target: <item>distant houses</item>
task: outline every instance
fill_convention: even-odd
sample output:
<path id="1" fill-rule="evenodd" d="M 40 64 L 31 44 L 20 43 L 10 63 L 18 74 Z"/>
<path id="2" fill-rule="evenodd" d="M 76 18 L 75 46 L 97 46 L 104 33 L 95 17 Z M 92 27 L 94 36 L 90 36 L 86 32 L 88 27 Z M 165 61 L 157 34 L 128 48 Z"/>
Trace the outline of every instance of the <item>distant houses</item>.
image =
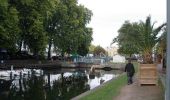
<path id="1" fill-rule="evenodd" d="M 109 46 L 111 47 L 107 47 L 106 49 L 109 57 L 112 57 L 112 62 L 119 63 L 124 63 L 126 60 L 124 56 L 118 54 L 117 49 L 118 51 L 118 47 L 114 46 Z"/>
<path id="2" fill-rule="evenodd" d="M 108 54 L 108 56 L 112 57 L 117 54 L 118 54 L 117 49 L 118 51 L 118 47 L 112 46 L 108 47 L 107 46 L 106 50 Z"/>
<path id="3" fill-rule="evenodd" d="M 125 63 L 126 60 L 125 57 L 118 54 L 116 55 L 114 55 L 113 58 L 113 62 L 118 63 Z"/>

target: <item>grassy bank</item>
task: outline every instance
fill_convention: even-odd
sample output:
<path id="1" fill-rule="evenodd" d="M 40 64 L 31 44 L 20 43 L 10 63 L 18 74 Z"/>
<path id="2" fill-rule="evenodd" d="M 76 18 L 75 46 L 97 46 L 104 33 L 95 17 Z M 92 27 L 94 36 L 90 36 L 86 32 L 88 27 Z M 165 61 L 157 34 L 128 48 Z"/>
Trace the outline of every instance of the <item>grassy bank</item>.
<path id="1" fill-rule="evenodd" d="M 117 96 L 118 95 L 120 91 L 118 90 L 122 89 L 120 88 L 126 84 L 126 80 L 127 80 L 125 73 L 124 75 L 122 75 L 114 80 L 113 80 L 109 83 L 104 86 L 96 91 L 82 98 L 81 100 L 112 100 L 114 96 Z"/>
<path id="2" fill-rule="evenodd" d="M 121 88 L 127 84 L 127 79 L 126 74 L 124 74 L 111 81 L 102 87 L 98 89 L 92 93 L 86 96 L 81 98 L 80 100 L 113 100 L 113 98 L 117 96 L 118 94 L 119 96 L 120 90 Z M 137 69 L 138 63 L 134 63 L 136 71 L 137 73 Z"/>

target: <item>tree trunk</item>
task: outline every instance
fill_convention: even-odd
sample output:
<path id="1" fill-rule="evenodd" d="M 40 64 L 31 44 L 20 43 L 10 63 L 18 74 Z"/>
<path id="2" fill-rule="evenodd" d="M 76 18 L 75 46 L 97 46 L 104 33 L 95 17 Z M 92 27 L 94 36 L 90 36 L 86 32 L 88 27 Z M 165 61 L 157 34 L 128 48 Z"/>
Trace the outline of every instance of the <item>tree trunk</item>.
<path id="1" fill-rule="evenodd" d="M 132 55 L 132 54 L 129 55 L 131 59 Z"/>
<path id="2" fill-rule="evenodd" d="M 52 59 L 51 58 L 51 52 L 52 40 L 50 38 L 49 42 L 48 53 L 48 60 Z"/>
<path id="3" fill-rule="evenodd" d="M 33 54 L 36 60 L 39 60 L 39 57 L 38 52 L 35 48 Z"/>
<path id="4" fill-rule="evenodd" d="M 22 46 L 23 41 L 21 40 L 19 44 L 19 52 L 21 52 Z"/>
<path id="5" fill-rule="evenodd" d="M 23 47 L 25 51 L 26 49 L 26 45 L 27 47 L 26 42 L 27 41 L 23 41 Z"/>
<path id="6" fill-rule="evenodd" d="M 63 51 L 61 52 L 62 60 L 64 60 L 64 52 Z"/>
<path id="7" fill-rule="evenodd" d="M 144 56 L 143 63 L 148 64 L 154 63 L 153 62 L 152 57 L 152 53 L 148 53 L 144 54 Z"/>

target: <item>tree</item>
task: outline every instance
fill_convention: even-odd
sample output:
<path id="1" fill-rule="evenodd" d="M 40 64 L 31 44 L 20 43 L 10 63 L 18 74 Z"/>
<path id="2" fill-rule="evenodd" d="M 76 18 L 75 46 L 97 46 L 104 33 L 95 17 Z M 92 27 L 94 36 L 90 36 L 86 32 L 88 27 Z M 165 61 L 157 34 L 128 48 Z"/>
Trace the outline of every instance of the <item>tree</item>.
<path id="1" fill-rule="evenodd" d="M 114 39 L 113 42 L 118 42 L 118 43 L 122 50 L 121 52 L 122 52 L 127 53 L 130 51 L 126 51 L 133 48 L 134 49 L 130 52 L 132 53 L 133 53 L 137 52 L 142 54 L 144 59 L 144 63 L 152 63 L 152 52 L 153 48 L 159 40 L 160 39 L 156 36 L 161 32 L 162 28 L 167 24 L 163 24 L 159 26 L 156 28 L 154 28 L 154 25 L 155 23 L 152 24 L 151 22 L 151 18 L 152 17 L 148 16 L 145 22 L 141 21 L 138 23 L 133 23 L 125 22 L 125 23 L 122 28 L 118 31 L 120 32 L 117 38 Z"/>
<path id="2" fill-rule="evenodd" d="M 94 50 L 94 55 L 99 56 L 101 54 L 106 54 L 106 53 L 105 49 L 100 46 L 96 46 Z"/>
<path id="3" fill-rule="evenodd" d="M 47 38 L 46 34 L 43 29 L 43 25 L 42 22 L 36 21 L 35 21 L 30 31 L 31 31 L 31 34 L 27 35 L 29 36 L 28 41 L 31 41 L 27 43 L 29 44 L 27 45 L 31 48 L 30 49 L 33 53 L 35 57 L 39 57 L 37 56 L 42 55 L 44 54 L 44 50 L 46 47 L 47 42 Z"/>
<path id="4" fill-rule="evenodd" d="M 49 0 L 51 1 L 45 0 L 21 0 L 23 1 L 18 0 L 18 1 L 16 0 L 16 2 L 12 2 L 16 7 L 19 12 L 19 26 L 21 30 L 20 34 L 19 45 L 20 52 L 23 44 L 24 46 L 24 48 L 27 49 L 31 50 L 33 52 L 34 56 L 39 56 L 37 55 L 43 54 L 43 53 L 45 50 L 47 42 L 47 32 L 45 32 L 45 25 L 46 13 L 49 13 L 50 16 L 50 12 L 54 7 L 56 3 L 53 1 L 57 1 L 55 0 Z M 52 4 L 53 2 L 53 6 Z"/>
<path id="5" fill-rule="evenodd" d="M 167 43 L 166 45 L 167 41 L 166 43 L 167 37 L 167 31 L 166 26 L 163 30 L 163 32 L 159 38 L 159 40 L 156 46 L 157 50 L 156 48 L 158 54 L 163 54 L 166 49 Z"/>
<path id="6" fill-rule="evenodd" d="M 47 45 L 48 43 L 48 58 L 52 57 L 51 56 L 51 49 L 52 45 L 64 54 L 65 53 L 81 53 L 79 54 L 84 55 L 88 52 L 88 48 L 92 39 L 92 29 L 86 26 L 89 22 L 91 20 L 92 12 L 88 9 L 83 6 L 78 4 L 77 0 L 1 0 L 0 7 L 0 48 L 6 48 L 10 50 L 14 53 L 17 51 L 21 51 L 23 48 L 28 51 L 33 53 L 34 56 L 38 57 L 38 55 L 43 55 L 45 51 Z M 84 49 L 84 51 L 81 50 Z"/>
<path id="7" fill-rule="evenodd" d="M 136 54 L 138 54 L 138 52 L 139 52 L 137 47 L 136 46 L 131 44 L 132 43 L 126 43 L 124 44 L 120 46 L 119 45 L 118 53 L 123 54 L 129 55 L 130 58 L 133 54 L 137 53 Z"/>
<path id="8" fill-rule="evenodd" d="M 144 63 L 153 63 L 152 56 L 152 52 L 153 48 L 159 40 L 159 38 L 157 36 L 166 24 L 165 23 L 155 28 L 154 29 L 154 25 L 155 23 L 152 24 L 151 22 L 151 18 L 149 15 L 146 19 L 146 21 L 144 22 L 141 21 L 139 25 L 140 29 L 139 27 L 139 33 L 138 33 L 140 37 L 141 38 L 138 38 L 137 44 L 141 51 L 143 55 L 144 59 Z"/>
<path id="9" fill-rule="evenodd" d="M 92 53 L 93 55 L 94 50 L 96 46 L 95 47 L 92 43 L 89 47 L 89 53 Z"/>
<path id="10" fill-rule="evenodd" d="M 44 17 L 45 15 L 43 26 L 44 24 L 44 28 L 47 33 L 48 37 L 48 59 L 51 59 L 51 49 L 53 42 L 55 34 L 55 28 L 57 28 L 57 25 L 54 23 L 56 23 L 56 19 L 58 20 L 61 18 L 55 17 L 59 15 L 56 15 L 56 11 L 59 10 L 58 8 L 60 0 L 49 0 L 51 1 L 46 1 L 46 2 L 48 6 L 46 6 L 46 10 L 45 11 L 47 12 L 44 12 Z"/>
<path id="11" fill-rule="evenodd" d="M 54 22 L 56 26 L 55 27 L 54 45 L 60 49 L 62 53 L 63 56 L 65 52 L 66 53 L 70 54 L 71 53 L 78 53 L 78 49 L 81 48 L 82 48 L 83 45 L 87 47 L 83 48 L 86 50 L 84 51 L 88 51 L 85 49 L 87 48 L 90 40 L 91 43 L 92 37 L 92 33 L 91 29 L 86 27 L 86 25 L 90 20 L 92 14 L 90 10 L 89 10 L 83 6 L 79 5 L 77 5 L 77 0 L 67 1 L 69 0 L 65 0 L 61 1 L 58 7 L 58 9 L 55 14 L 54 19 L 56 19 L 52 22 Z M 85 43 L 87 44 L 83 44 L 83 42 Z M 80 49 L 79 52 L 80 54 Z M 85 41 L 87 42 L 84 42 Z M 84 56 L 84 53 L 83 54 Z"/>
<path id="12" fill-rule="evenodd" d="M 163 34 L 162 32 L 161 36 L 159 36 L 159 40 L 155 47 L 155 53 L 157 56 L 157 62 L 159 62 L 160 63 L 162 59 L 163 59 L 162 63 L 163 61 L 163 65 L 165 65 L 166 55 L 167 41 L 166 43 L 167 39 L 167 31 L 166 26 L 163 30 Z"/>
<path id="13" fill-rule="evenodd" d="M 11 6 L 8 2 L 8 0 L 3 0 L 2 2 L 1 0 L 0 7 L 0 14 L 1 12 L 0 17 L 0 48 L 6 48 L 10 51 L 12 52 L 16 51 L 17 47 L 16 49 L 16 44 L 19 37 L 19 31 L 20 31 L 17 25 L 18 25 L 18 20 L 19 22 L 18 16 L 18 12 L 15 7 Z"/>
<path id="14" fill-rule="evenodd" d="M 87 55 L 87 54 L 89 51 L 90 44 L 92 40 L 92 28 L 86 28 L 86 30 L 81 38 L 78 39 L 80 39 L 79 42 L 80 43 L 78 47 L 78 50 L 77 51 L 79 55 L 83 56 Z"/>
<path id="15" fill-rule="evenodd" d="M 131 58 L 131 55 L 139 52 L 139 48 L 137 46 L 136 41 L 136 37 L 139 37 L 137 33 L 138 33 L 138 25 L 140 24 L 136 23 L 130 23 L 129 21 L 125 21 L 125 22 L 118 31 L 119 33 L 119 35 L 115 38 L 113 39 L 113 43 L 117 42 L 119 45 L 118 53 L 119 52 L 121 54 L 128 54 Z"/>

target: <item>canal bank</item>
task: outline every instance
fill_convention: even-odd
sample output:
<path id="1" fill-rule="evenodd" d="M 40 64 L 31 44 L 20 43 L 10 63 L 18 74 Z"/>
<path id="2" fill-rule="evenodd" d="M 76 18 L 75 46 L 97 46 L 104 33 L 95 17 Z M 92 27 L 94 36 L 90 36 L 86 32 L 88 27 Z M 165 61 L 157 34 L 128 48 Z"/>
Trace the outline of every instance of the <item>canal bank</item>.
<path id="1" fill-rule="evenodd" d="M 44 61 L 28 60 L 11 60 L 7 61 L 3 62 L 5 63 L 0 63 L 0 69 L 3 70 L 10 70 L 12 66 L 12 69 L 19 69 L 23 68 L 32 69 L 51 69 L 66 68 L 90 68 L 92 67 L 96 69 L 112 70 L 122 70 L 124 68 L 125 64 L 123 63 L 110 63 L 100 64 L 96 64 L 83 62 L 79 62 L 73 63 L 75 62 L 58 61 Z"/>
<path id="2" fill-rule="evenodd" d="M 125 85 L 126 87 L 127 81 L 127 77 L 125 73 L 124 73 L 118 77 L 113 79 L 106 83 L 96 88 L 95 89 L 82 94 L 74 98 L 71 99 L 73 100 L 115 100 L 116 97 L 121 94 L 121 90 Z M 134 64 L 136 72 L 137 72 L 138 64 L 137 62 L 134 62 Z M 125 100 L 127 99 L 122 99 Z"/>
<path id="3" fill-rule="evenodd" d="M 118 95 L 120 91 L 121 87 L 123 87 L 126 83 L 127 77 L 126 79 L 126 75 L 124 72 L 123 74 L 115 78 L 114 78 L 111 80 L 95 88 L 94 89 L 81 94 L 80 95 L 73 98 L 70 100 L 112 100 L 113 97 Z"/>
<path id="4" fill-rule="evenodd" d="M 62 61 L 44 61 L 28 60 L 12 60 L 8 61 L 3 62 L 5 63 L 0 63 L 0 69 L 3 70 L 7 70 L 11 69 L 12 66 L 14 70 L 15 69 L 19 69 L 23 68 L 32 69 L 51 69 L 66 68 L 79 68 L 77 67 L 86 68 L 90 68 L 92 65 L 92 63 L 77 63 Z"/>
<path id="5" fill-rule="evenodd" d="M 86 92 L 74 98 L 71 99 L 74 100 L 164 100 L 164 93 L 162 88 L 161 90 L 161 82 L 159 82 L 159 85 L 155 86 L 156 85 L 143 86 L 139 86 L 138 81 L 135 75 L 134 79 L 134 83 L 130 85 L 127 85 L 127 80 L 125 72 L 124 74 L 123 74 L 116 78 L 111 80 L 108 82 L 98 87 L 93 90 Z M 136 68 L 135 66 L 137 72 L 137 63 L 135 63 Z M 137 75 L 137 73 L 135 74 Z"/>

